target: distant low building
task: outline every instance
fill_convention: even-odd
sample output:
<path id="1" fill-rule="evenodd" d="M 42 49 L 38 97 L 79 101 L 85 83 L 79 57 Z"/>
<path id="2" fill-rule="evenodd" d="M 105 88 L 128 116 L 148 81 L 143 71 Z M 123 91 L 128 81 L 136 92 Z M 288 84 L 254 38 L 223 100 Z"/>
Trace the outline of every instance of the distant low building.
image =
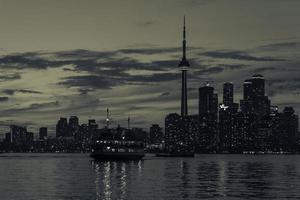
<path id="1" fill-rule="evenodd" d="M 157 124 L 153 124 L 150 128 L 149 135 L 149 143 L 152 144 L 161 144 L 163 140 L 163 131 L 161 127 Z"/>

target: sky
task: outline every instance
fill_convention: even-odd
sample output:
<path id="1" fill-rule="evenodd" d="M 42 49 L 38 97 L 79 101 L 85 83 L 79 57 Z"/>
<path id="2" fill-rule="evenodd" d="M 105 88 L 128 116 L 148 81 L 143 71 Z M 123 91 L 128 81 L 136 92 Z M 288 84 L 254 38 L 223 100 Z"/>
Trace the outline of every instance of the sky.
<path id="1" fill-rule="evenodd" d="M 190 114 L 197 114 L 198 88 L 208 81 L 215 89 L 219 96 L 219 102 L 222 101 L 222 83 L 233 82 L 235 86 L 235 103 L 240 101 L 242 94 L 242 84 L 244 80 L 258 73 L 266 77 L 266 94 L 270 97 L 272 105 L 278 105 L 281 110 L 286 106 L 293 106 L 297 114 L 300 114 L 300 11 L 300 0 L 253 0 L 249 1 L 235 0 L 126 0 L 0 0 L 0 116 L 1 134 L 6 132 L 10 124 L 23 125 L 35 133 L 40 126 L 48 126 L 50 134 L 54 135 L 55 124 L 60 117 L 78 116 L 81 123 L 86 123 L 88 119 L 96 119 L 100 127 L 103 127 L 107 107 L 110 111 L 113 126 L 119 124 L 125 126 L 130 115 L 132 126 L 148 128 L 155 123 L 164 126 L 164 117 L 169 113 L 180 112 L 180 73 L 178 66 L 181 56 L 182 28 L 183 16 L 186 15 L 187 37 L 187 57 L 192 65 L 188 75 L 188 103 Z"/>

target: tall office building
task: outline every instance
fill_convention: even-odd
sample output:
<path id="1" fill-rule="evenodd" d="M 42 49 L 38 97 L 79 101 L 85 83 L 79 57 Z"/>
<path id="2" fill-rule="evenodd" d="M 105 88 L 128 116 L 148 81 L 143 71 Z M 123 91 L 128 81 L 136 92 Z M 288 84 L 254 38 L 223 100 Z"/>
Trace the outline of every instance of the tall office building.
<path id="1" fill-rule="evenodd" d="M 249 79 L 248 79 L 244 81 L 243 86 L 243 99 L 246 100 L 251 100 L 253 96 L 252 93 L 252 81 Z"/>
<path id="2" fill-rule="evenodd" d="M 215 109 L 214 108 L 215 106 L 216 96 L 214 96 L 214 88 L 208 85 L 204 86 L 199 88 L 199 97 L 198 108 L 199 116 L 205 115 L 213 113 Z"/>
<path id="3" fill-rule="evenodd" d="M 63 137 L 67 136 L 68 130 L 68 125 L 67 118 L 60 118 L 57 123 L 56 128 L 56 137 Z"/>
<path id="4" fill-rule="evenodd" d="M 68 131 L 68 136 L 71 137 L 77 135 L 79 130 L 79 120 L 77 116 L 72 116 L 69 118 Z"/>
<path id="5" fill-rule="evenodd" d="M 181 71 L 182 79 L 181 98 L 181 116 L 183 117 L 188 115 L 188 111 L 187 92 L 187 72 L 189 68 L 190 65 L 187 59 L 186 58 L 186 38 L 185 21 L 185 17 L 184 17 L 183 36 L 182 47 L 182 51 L 183 53 L 181 63 L 180 61 L 179 66 Z"/>
<path id="6" fill-rule="evenodd" d="M 225 106 L 229 106 L 233 104 L 234 100 L 234 88 L 233 83 L 232 83 L 227 82 L 223 84 L 223 102 Z"/>
<path id="7" fill-rule="evenodd" d="M 39 130 L 39 138 L 40 140 L 44 140 L 47 136 L 47 127 L 41 127 Z"/>
<path id="8" fill-rule="evenodd" d="M 243 97 L 245 97 L 241 101 L 241 109 L 243 113 L 250 114 L 255 114 L 259 116 L 263 116 L 269 114 L 270 112 L 270 101 L 266 95 L 265 97 L 265 80 L 263 76 L 261 75 L 255 74 L 257 75 L 253 75 L 251 79 L 248 79 L 244 81 L 243 89 L 244 89 Z"/>
<path id="9" fill-rule="evenodd" d="M 253 98 L 256 97 L 261 97 L 265 96 L 265 81 L 264 76 L 258 74 L 254 74 L 256 75 L 253 75 L 251 79 L 252 85 L 252 92 Z"/>
<path id="10" fill-rule="evenodd" d="M 11 125 L 10 128 L 10 138 L 9 138 L 11 143 L 13 143 L 17 145 L 21 145 L 25 142 L 26 138 L 27 128 L 25 127 L 15 125 Z"/>
<path id="11" fill-rule="evenodd" d="M 208 85 L 204 86 L 199 88 L 199 102 L 198 106 L 199 112 L 199 124 L 200 122 L 199 131 L 199 137 L 201 141 L 198 141 L 198 145 L 197 147 L 198 151 L 203 152 L 207 152 L 215 145 L 215 141 L 217 141 L 218 123 L 217 118 L 218 120 L 218 95 L 214 93 L 214 88 Z"/>

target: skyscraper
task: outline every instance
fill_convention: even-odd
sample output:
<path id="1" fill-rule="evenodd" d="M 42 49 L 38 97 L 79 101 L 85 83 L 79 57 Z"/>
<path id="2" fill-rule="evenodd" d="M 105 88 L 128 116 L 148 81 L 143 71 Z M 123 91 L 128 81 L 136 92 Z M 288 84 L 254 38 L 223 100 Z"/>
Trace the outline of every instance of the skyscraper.
<path id="1" fill-rule="evenodd" d="M 232 83 L 227 82 L 223 84 L 223 102 L 225 106 L 230 106 L 233 102 L 233 100 L 234 88 Z"/>
<path id="2" fill-rule="evenodd" d="M 68 136 L 71 137 L 76 135 L 79 130 L 79 120 L 77 116 L 72 116 L 69 118 L 68 131 Z"/>
<path id="3" fill-rule="evenodd" d="M 58 121 L 56 125 L 56 137 L 65 137 L 67 135 L 68 129 L 68 125 L 67 118 L 65 118 L 61 117 Z"/>
<path id="4" fill-rule="evenodd" d="M 214 88 L 210 86 L 206 85 L 207 86 L 200 87 L 199 90 L 199 108 L 198 106 L 199 112 L 199 116 L 206 115 L 212 113 L 214 109 L 213 110 L 214 104 L 214 100 L 213 102 L 214 94 Z"/>
<path id="5" fill-rule="evenodd" d="M 248 79 L 244 81 L 243 86 L 243 98 L 244 100 L 248 100 L 252 99 L 253 95 L 252 94 L 252 80 L 250 79 Z"/>
<path id="6" fill-rule="evenodd" d="M 264 76 L 257 74 L 252 76 L 252 78 L 244 81 L 244 98 L 241 102 L 241 109 L 243 113 L 253 113 L 259 115 L 257 116 L 262 116 L 267 115 L 270 111 L 270 101 L 266 95 L 265 97 L 265 81 Z"/>
<path id="7" fill-rule="evenodd" d="M 188 115 L 187 95 L 187 72 L 189 68 L 190 65 L 186 58 L 186 40 L 185 23 L 185 16 L 184 18 L 183 35 L 182 49 L 183 53 L 182 59 L 179 65 L 182 75 L 182 80 L 181 97 L 181 116 L 183 117 Z"/>
<path id="8" fill-rule="evenodd" d="M 253 97 L 263 97 L 265 94 L 265 81 L 264 76 L 258 74 L 254 74 L 256 75 L 253 75 L 251 79 L 252 85 L 252 93 Z"/>

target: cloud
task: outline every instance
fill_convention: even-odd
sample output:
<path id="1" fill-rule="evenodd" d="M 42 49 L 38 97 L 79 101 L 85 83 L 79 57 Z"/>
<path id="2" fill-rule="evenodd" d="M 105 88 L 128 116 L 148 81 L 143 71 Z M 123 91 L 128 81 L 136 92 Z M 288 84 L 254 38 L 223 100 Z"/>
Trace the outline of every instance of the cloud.
<path id="1" fill-rule="evenodd" d="M 159 48 L 155 47 L 147 48 L 134 48 L 120 49 L 112 51 L 93 51 L 81 49 L 55 52 L 42 52 L 18 54 L 14 54 L 10 56 L 23 56 L 24 60 L 20 58 L 11 60 L 6 56 L 0 58 L 4 63 L 0 64 L 4 72 L 0 78 L 7 81 L 25 78 L 34 74 L 34 70 L 44 70 L 64 72 L 64 76 L 56 76 L 51 83 L 55 83 L 59 86 L 45 84 L 45 90 L 41 90 L 41 86 L 34 88 L 32 84 L 23 85 L 25 79 L 15 83 L 6 83 L 1 87 L 2 95 L 7 96 L 22 93 L 29 95 L 16 95 L 3 106 L 2 115 L 10 118 L 28 116 L 34 121 L 40 113 L 50 120 L 56 120 L 61 114 L 66 116 L 75 114 L 83 118 L 89 116 L 97 118 L 103 114 L 106 107 L 111 107 L 121 119 L 133 110 L 135 115 L 139 118 L 143 115 L 148 124 L 152 120 L 160 120 L 159 116 L 172 111 L 178 111 L 180 106 L 180 72 L 177 67 L 181 56 L 179 47 Z M 235 80 L 236 86 L 235 94 L 239 96 L 242 89 L 242 81 L 253 73 L 260 72 L 266 72 L 266 86 L 269 80 L 281 80 L 271 85 L 270 94 L 274 94 L 274 102 L 282 102 L 280 93 L 299 93 L 296 77 L 299 65 L 293 60 L 285 62 L 275 62 L 276 58 L 261 56 L 257 50 L 255 54 L 249 51 L 235 51 L 221 50 L 209 51 L 195 47 L 195 51 L 189 53 L 189 60 L 191 64 L 191 70 L 188 74 L 189 97 L 191 109 L 197 106 L 198 88 L 204 82 L 208 80 L 214 81 L 213 85 L 221 97 L 222 91 L 222 82 Z M 31 94 L 41 94 L 39 90 L 45 92 L 32 102 Z M 244 61 L 256 61 L 260 63 L 250 64 Z M 221 52 L 221 54 L 214 54 L 208 52 Z M 194 108 L 190 112 L 197 112 Z M 274 61 L 269 63 L 261 61 Z M 221 58 L 228 58 L 227 61 Z M 53 99 L 58 100 L 57 104 Z M 288 80 L 288 82 L 281 81 Z"/>
<path id="2" fill-rule="evenodd" d="M 152 83 L 163 82 L 170 81 L 178 79 L 181 76 L 177 73 L 154 73 L 156 74 L 148 75 L 136 75 L 130 76 L 126 78 L 125 77 L 126 82 L 133 83 L 145 83 L 154 82 Z"/>
<path id="3" fill-rule="evenodd" d="M 300 82 L 300 78 L 291 78 L 289 79 L 274 79 L 266 80 L 266 84 L 268 85 L 268 94 L 271 96 L 286 94 L 299 94 Z"/>
<path id="4" fill-rule="evenodd" d="M 64 59 L 72 59 L 76 58 L 85 59 L 103 58 L 109 58 L 117 55 L 118 52 L 116 51 L 95 51 L 83 49 L 77 49 L 73 50 L 65 51 L 52 52 L 54 53 L 49 52 L 52 54 L 56 57 Z"/>
<path id="5" fill-rule="evenodd" d="M 103 76 L 95 75 L 88 75 L 84 76 L 72 76 L 64 78 L 63 77 L 63 81 L 59 82 L 60 85 L 64 85 L 70 87 L 84 87 L 84 90 L 86 90 L 86 88 L 101 89 L 110 89 L 114 86 L 122 83 L 122 81 L 111 77 L 109 78 Z"/>
<path id="6" fill-rule="evenodd" d="M 241 64 L 221 64 L 219 65 L 227 69 L 234 70 L 245 68 L 249 67 L 251 65 Z"/>
<path id="7" fill-rule="evenodd" d="M 203 75 L 204 74 L 212 74 L 219 73 L 224 71 L 224 68 L 219 66 L 214 66 L 216 67 L 205 68 L 207 69 L 199 70 L 198 69 L 197 74 Z"/>
<path id="8" fill-rule="evenodd" d="M 22 122 L 11 120 L 3 120 L 5 121 L 0 121 L 0 126 L 3 127 L 10 127 L 12 125 L 16 125 L 25 127 L 35 125 L 37 125 L 33 122 L 28 121 Z"/>
<path id="9" fill-rule="evenodd" d="M 39 69 L 45 69 L 48 67 L 58 67 L 63 65 L 67 63 L 68 62 L 62 61 L 51 61 L 47 59 L 42 58 L 38 57 L 41 55 L 38 53 L 33 53 L 27 54 L 29 53 L 22 53 L 24 54 L 19 54 L 7 55 L 0 57 L 0 66 L 3 68 L 13 69 L 11 68 L 18 69 L 30 68 Z"/>
<path id="10" fill-rule="evenodd" d="M 78 90 L 80 94 L 81 95 L 85 95 L 91 92 L 94 92 L 96 90 L 92 88 L 79 88 Z"/>
<path id="11" fill-rule="evenodd" d="M 0 97 L 0 102 L 3 102 L 8 101 L 9 98 L 7 97 Z"/>
<path id="12" fill-rule="evenodd" d="M 122 49 L 118 50 L 118 52 L 128 54 L 138 54 L 149 55 L 165 53 L 170 53 L 179 52 L 180 50 L 181 49 L 177 47 L 175 48 L 136 48 Z"/>
<path id="13" fill-rule="evenodd" d="M 157 22 L 153 20 L 147 20 L 149 21 L 138 22 L 137 25 L 139 27 L 148 27 L 153 25 Z"/>
<path id="14" fill-rule="evenodd" d="M 112 87 L 121 85 L 128 84 L 142 85 L 150 83 L 154 83 L 170 81 L 178 79 L 180 77 L 178 73 L 154 73 L 156 74 L 146 75 L 135 75 L 125 74 L 122 76 L 115 77 L 113 76 L 88 75 L 84 76 L 72 76 L 64 78 L 63 77 L 63 81 L 59 82 L 60 85 L 64 85 L 70 87 L 83 87 L 83 91 L 97 89 L 111 89 Z"/>
<path id="15" fill-rule="evenodd" d="M 214 58 L 229 59 L 239 60 L 252 61 L 286 61 L 283 59 L 267 57 L 258 57 L 250 55 L 248 53 L 241 51 L 220 50 L 215 50 L 217 51 L 210 51 L 198 54 L 201 55 L 202 55 Z"/>
<path id="16" fill-rule="evenodd" d="M 292 50 L 299 49 L 300 47 L 300 42 L 282 42 L 280 43 L 275 43 L 258 46 L 256 49 L 258 50 L 269 51 L 276 51 L 289 49 Z"/>
<path id="17" fill-rule="evenodd" d="M 37 91 L 33 90 L 21 89 L 4 89 L 2 92 L 8 95 L 14 95 L 16 93 L 35 94 L 42 94 L 42 92 Z"/>
<path id="18" fill-rule="evenodd" d="M 21 79 L 21 75 L 18 73 L 7 73 L 9 74 L 0 75 L 0 82 L 9 81 L 11 81 Z"/>
<path id="19" fill-rule="evenodd" d="M 54 102 L 37 103 L 33 103 L 26 107 L 17 108 L 13 108 L 2 110 L 1 113 L 6 115 L 15 114 L 22 112 L 33 111 L 37 111 L 46 108 L 55 108 L 59 106 L 61 106 L 60 105 L 59 101 L 52 101 Z"/>
<path id="20" fill-rule="evenodd" d="M 33 52 L 17 54 L 11 54 L 0 57 L 0 67 L 11 70 L 15 69 L 19 70 L 24 69 L 43 69 L 60 67 L 64 66 L 63 70 L 80 72 L 81 71 L 102 73 L 107 74 L 111 72 L 113 74 L 127 70 L 132 69 L 159 70 L 165 70 L 178 65 L 178 59 L 170 60 L 163 60 L 147 62 L 141 62 L 130 54 L 138 54 L 147 56 L 157 54 L 159 55 L 164 54 L 179 52 L 181 48 L 175 48 L 172 47 L 168 48 L 135 48 L 123 49 L 112 51 L 94 51 L 79 49 L 67 51 L 49 52 Z M 8 79 L 19 78 L 19 74 L 12 74 L 0 77 L 0 79 Z M 66 67 L 71 64 L 72 68 Z M 107 68 L 111 68 L 108 71 Z"/>
<path id="21" fill-rule="evenodd" d="M 270 71 L 279 70 L 275 67 L 271 67 L 267 66 L 269 67 L 261 67 L 254 70 L 255 73 L 261 73 L 266 71 Z"/>
<path id="22" fill-rule="evenodd" d="M 42 108 L 57 107 L 60 105 L 59 101 L 52 101 L 54 102 L 39 103 L 34 103 L 29 106 L 28 109 L 33 110 L 41 109 Z"/>
<path id="23" fill-rule="evenodd" d="M 170 92 L 164 92 L 160 94 L 161 98 L 163 96 L 169 96 L 170 94 Z"/>

